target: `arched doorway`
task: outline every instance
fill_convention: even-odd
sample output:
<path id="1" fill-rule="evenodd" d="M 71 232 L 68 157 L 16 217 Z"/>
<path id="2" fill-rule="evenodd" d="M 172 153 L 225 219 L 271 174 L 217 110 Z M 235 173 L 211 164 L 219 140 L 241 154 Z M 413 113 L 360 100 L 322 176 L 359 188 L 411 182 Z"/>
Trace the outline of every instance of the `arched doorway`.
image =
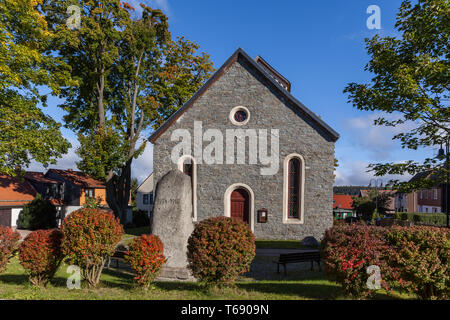
<path id="1" fill-rule="evenodd" d="M 231 218 L 237 219 L 245 222 L 250 224 L 249 218 L 250 214 L 250 196 L 247 190 L 243 188 L 237 188 L 231 193 L 230 200 L 230 214 Z"/>

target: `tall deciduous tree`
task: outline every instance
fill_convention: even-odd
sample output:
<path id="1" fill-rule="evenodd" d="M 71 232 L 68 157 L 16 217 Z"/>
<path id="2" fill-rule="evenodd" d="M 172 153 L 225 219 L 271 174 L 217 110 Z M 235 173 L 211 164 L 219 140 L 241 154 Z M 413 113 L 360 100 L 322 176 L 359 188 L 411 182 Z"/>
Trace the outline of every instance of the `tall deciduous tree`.
<path id="1" fill-rule="evenodd" d="M 450 78 L 449 68 L 450 2 L 446 0 L 420 0 L 414 5 L 408 0 L 402 2 L 397 18 L 396 27 L 402 34 L 399 38 L 375 36 L 371 39 L 366 39 L 366 47 L 371 58 L 365 69 L 375 75 L 369 84 L 349 83 L 343 92 L 349 93 L 349 100 L 358 110 L 381 111 L 386 114 L 399 115 L 395 120 L 387 116 L 380 117 L 373 124 L 383 126 L 395 126 L 413 122 L 413 129 L 396 135 L 392 139 L 399 139 L 404 148 L 415 149 L 422 147 L 438 146 L 449 140 L 450 126 L 449 90 Z M 430 170 L 434 172 L 434 180 L 416 179 L 414 183 L 391 181 L 392 186 L 404 191 L 430 186 L 444 180 L 448 173 L 443 155 L 435 158 L 429 158 L 422 162 L 408 161 L 401 163 L 381 163 L 369 165 L 376 175 L 415 173 Z"/>
<path id="2" fill-rule="evenodd" d="M 148 130 L 157 127 L 183 104 L 203 83 L 209 76 L 212 70 L 212 65 L 207 54 L 196 54 L 198 45 L 184 39 L 172 40 L 166 16 L 161 11 L 142 5 L 142 16 L 138 19 L 133 19 L 131 14 L 134 8 L 117 0 L 99 1 L 74 1 L 81 9 L 81 29 L 71 30 L 61 22 L 65 17 L 54 12 L 64 12 L 65 1 L 49 1 L 45 11 L 59 37 L 54 43 L 54 47 L 73 69 L 72 76 L 80 82 L 79 88 L 67 88 L 61 93 L 67 102 L 62 106 L 68 113 L 65 118 L 67 126 L 78 132 L 80 147 L 77 151 L 82 160 L 77 164 L 80 169 L 106 181 L 108 204 L 119 217 L 123 217 L 130 199 L 131 175 L 132 161 L 141 155 L 146 146 Z"/>
<path id="3" fill-rule="evenodd" d="M 48 30 L 46 20 L 38 10 L 41 0 L 0 0 L 0 173 L 15 175 L 18 170 L 29 165 L 32 160 L 45 164 L 55 163 L 57 158 L 68 151 L 70 143 L 61 136 L 60 125 L 47 115 L 43 113 L 39 105 L 46 106 L 47 94 L 41 93 L 50 89 L 53 94 L 59 94 L 61 85 L 73 84 L 70 79 L 69 69 L 60 58 L 44 54 L 50 39 L 54 37 L 53 33 Z"/>

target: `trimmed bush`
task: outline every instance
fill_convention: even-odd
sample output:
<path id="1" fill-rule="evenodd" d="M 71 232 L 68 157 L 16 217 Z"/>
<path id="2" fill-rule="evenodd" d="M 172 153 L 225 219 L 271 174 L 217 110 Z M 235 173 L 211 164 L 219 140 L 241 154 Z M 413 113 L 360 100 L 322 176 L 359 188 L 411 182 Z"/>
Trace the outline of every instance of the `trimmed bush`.
<path id="1" fill-rule="evenodd" d="M 62 230 L 64 234 L 63 245 L 62 243 L 63 251 L 71 263 L 80 267 L 83 279 L 87 282 L 89 287 L 94 287 L 99 283 L 101 274 L 105 264 L 109 257 L 114 254 L 117 245 L 121 239 L 123 232 L 123 228 L 119 220 L 112 213 L 99 209 L 83 208 L 73 212 L 65 218 L 62 224 Z"/>
<path id="2" fill-rule="evenodd" d="M 255 238 L 249 226 L 244 222 L 226 217 L 215 217 L 201 221 L 195 228 L 188 241 L 188 256 L 189 268 L 197 279 L 204 284 L 209 285 L 229 285 L 233 284 L 238 275 L 250 270 L 250 264 L 255 255 Z"/>
<path id="3" fill-rule="evenodd" d="M 395 218 L 401 220 L 407 221 L 411 221 L 416 223 L 421 224 L 437 226 L 445 226 L 446 224 L 446 214 L 442 213 L 425 213 L 403 212 L 398 212 L 396 213 L 395 214 Z"/>
<path id="4" fill-rule="evenodd" d="M 57 229 L 53 229 L 51 230 L 40 230 L 30 233 L 19 246 L 19 257 L 20 263 L 26 271 L 32 284 L 38 286 L 46 286 L 49 281 L 51 280 L 58 269 L 63 258 L 63 255 L 61 246 L 63 235 L 61 231 Z"/>
<path id="5" fill-rule="evenodd" d="M 146 211 L 139 210 L 137 211 L 133 211 L 133 213 L 132 222 L 135 227 L 139 227 L 148 226 L 150 225 L 150 220 Z"/>
<path id="6" fill-rule="evenodd" d="M 17 231 L 13 231 L 11 228 L 2 226 L 0 224 L 0 273 L 5 271 L 7 265 L 10 259 L 16 251 L 18 247 L 19 241 L 21 237 Z"/>
<path id="7" fill-rule="evenodd" d="M 163 244 L 159 237 L 152 235 L 142 235 L 142 236 L 135 238 L 130 245 L 128 251 L 125 256 L 125 261 L 130 264 L 131 268 L 136 272 L 135 280 L 138 285 L 147 288 L 151 284 L 158 274 L 163 265 L 166 261 L 163 251 Z"/>
<path id="8" fill-rule="evenodd" d="M 421 299 L 448 299 L 450 296 L 450 230 L 441 228 L 418 226 L 412 227 L 393 227 L 388 230 L 386 234 L 386 241 L 392 248 L 391 253 L 388 258 L 389 264 L 398 271 L 397 279 L 393 279 L 393 285 L 399 286 L 410 292 L 417 294 Z"/>
<path id="9" fill-rule="evenodd" d="M 36 230 L 41 229 L 51 229 L 57 227 L 57 212 L 56 208 L 51 201 L 42 199 L 41 195 L 37 195 L 36 198 L 29 203 L 25 205 L 23 209 L 19 214 L 17 221 L 17 227 L 20 229 Z"/>
<path id="10" fill-rule="evenodd" d="M 325 236 L 321 243 L 321 251 L 325 266 L 325 270 L 329 279 L 340 284 L 348 295 L 358 298 L 363 298 L 373 295 L 373 290 L 369 289 L 367 285 L 367 281 L 370 275 L 367 272 L 367 268 L 373 264 L 379 267 L 382 275 L 390 275 L 391 271 L 386 262 L 386 257 L 389 253 L 389 246 L 383 241 L 384 237 L 385 229 L 380 227 L 371 227 L 360 224 L 352 224 L 350 225 L 338 225 L 326 231 Z M 381 285 L 388 290 L 388 283 L 382 278 Z"/>

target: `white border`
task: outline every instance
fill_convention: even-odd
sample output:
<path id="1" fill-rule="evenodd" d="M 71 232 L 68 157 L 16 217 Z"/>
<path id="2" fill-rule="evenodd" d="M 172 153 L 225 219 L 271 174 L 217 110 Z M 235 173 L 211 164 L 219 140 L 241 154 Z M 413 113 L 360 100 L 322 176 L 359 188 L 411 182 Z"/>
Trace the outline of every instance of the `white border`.
<path id="1" fill-rule="evenodd" d="M 283 170 L 283 224 L 304 224 L 304 201 L 305 169 L 305 163 L 304 158 L 300 155 L 296 153 L 293 153 L 285 157 L 284 161 Z M 289 169 L 288 167 L 289 161 L 294 158 L 297 158 L 300 162 L 300 167 L 301 165 L 300 172 L 301 172 L 299 193 L 300 205 L 300 211 L 299 218 L 288 218 L 288 191 Z"/>
<path id="2" fill-rule="evenodd" d="M 250 114 L 249 109 L 243 106 L 237 106 L 233 108 L 232 108 L 229 114 L 229 119 L 234 125 L 241 126 L 247 124 L 250 119 Z M 234 114 L 241 109 L 247 113 L 247 118 L 245 121 L 241 122 L 237 122 L 234 118 Z"/>
<path id="3" fill-rule="evenodd" d="M 229 217 L 231 217 L 231 210 L 230 205 L 231 199 L 231 195 L 234 190 L 241 188 L 246 189 L 248 193 L 249 191 L 250 197 L 250 202 L 249 204 L 250 208 L 249 217 L 250 227 L 253 233 L 254 231 L 254 195 L 253 191 L 248 185 L 241 183 L 237 183 L 230 185 L 226 190 L 224 194 L 224 216 Z"/>
<path id="4" fill-rule="evenodd" d="M 197 164 L 194 157 L 190 155 L 182 155 L 178 160 L 178 168 L 182 173 L 183 171 L 183 165 L 185 160 L 187 159 L 191 159 L 193 166 L 193 174 L 192 172 L 193 178 L 192 176 L 193 182 L 193 186 L 192 190 L 193 196 L 193 221 L 197 221 Z"/>

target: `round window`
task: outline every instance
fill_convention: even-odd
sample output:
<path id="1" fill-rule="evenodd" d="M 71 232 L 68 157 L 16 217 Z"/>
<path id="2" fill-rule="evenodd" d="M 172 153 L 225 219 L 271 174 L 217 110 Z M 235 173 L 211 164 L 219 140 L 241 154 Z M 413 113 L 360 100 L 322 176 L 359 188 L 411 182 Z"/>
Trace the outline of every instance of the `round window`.
<path id="1" fill-rule="evenodd" d="M 231 122 L 236 125 L 242 125 L 246 124 L 249 120 L 250 116 L 249 112 L 247 108 L 242 106 L 238 106 L 238 107 L 233 108 L 230 113 L 230 117 L 229 117 Z"/>

